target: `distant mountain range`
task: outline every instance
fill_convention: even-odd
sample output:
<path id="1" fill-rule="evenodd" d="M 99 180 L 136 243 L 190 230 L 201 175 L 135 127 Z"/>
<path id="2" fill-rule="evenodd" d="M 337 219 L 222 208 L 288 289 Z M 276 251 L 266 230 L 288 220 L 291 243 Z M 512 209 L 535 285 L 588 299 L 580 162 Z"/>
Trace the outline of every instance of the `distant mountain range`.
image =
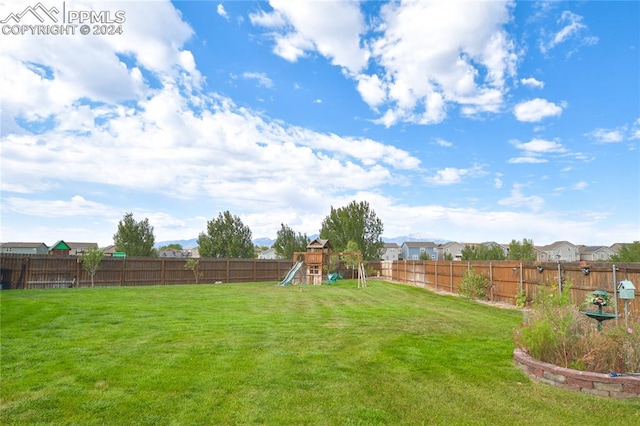
<path id="1" fill-rule="evenodd" d="M 426 234 L 417 233 L 415 234 L 411 234 L 407 236 L 389 237 L 382 237 L 382 240 L 386 243 L 396 243 L 401 246 L 403 242 L 423 241 L 430 241 L 439 244 L 448 242 L 449 240 L 431 237 Z M 197 247 L 197 238 L 193 238 L 186 240 L 172 240 L 156 242 L 154 246 L 158 248 L 172 244 L 179 244 L 184 248 L 190 248 Z M 264 237 L 262 238 L 257 238 L 253 240 L 254 245 L 261 246 L 271 247 L 276 240 Z M 318 233 L 313 235 L 307 236 L 312 240 L 319 237 Z"/>

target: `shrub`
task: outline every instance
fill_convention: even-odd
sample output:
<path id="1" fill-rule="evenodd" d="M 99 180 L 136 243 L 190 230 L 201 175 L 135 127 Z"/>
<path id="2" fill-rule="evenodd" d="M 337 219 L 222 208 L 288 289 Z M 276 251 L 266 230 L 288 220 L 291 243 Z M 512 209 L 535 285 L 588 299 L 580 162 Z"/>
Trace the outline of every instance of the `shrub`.
<path id="1" fill-rule="evenodd" d="M 467 298 L 486 299 L 487 293 L 490 286 L 489 281 L 484 275 L 476 274 L 472 268 L 469 268 L 464 274 L 461 285 L 458 290 L 459 294 Z"/>
<path id="2" fill-rule="evenodd" d="M 516 295 L 515 299 L 516 303 L 516 306 L 521 307 L 525 307 L 527 303 L 528 300 L 525 289 L 520 289 Z"/>
<path id="3" fill-rule="evenodd" d="M 532 357 L 542 361 L 569 368 L 605 373 L 613 371 L 620 372 L 640 372 L 640 332 L 640 323 L 626 328 L 622 327 L 608 326 L 601 332 L 597 330 L 597 323 L 580 312 L 570 299 L 570 283 L 565 285 L 562 292 L 558 293 L 557 284 L 550 285 L 546 290 L 539 293 L 534 297 L 532 310 L 526 312 L 526 317 L 522 324 L 514 333 L 514 341 L 517 346 L 527 351 Z"/>

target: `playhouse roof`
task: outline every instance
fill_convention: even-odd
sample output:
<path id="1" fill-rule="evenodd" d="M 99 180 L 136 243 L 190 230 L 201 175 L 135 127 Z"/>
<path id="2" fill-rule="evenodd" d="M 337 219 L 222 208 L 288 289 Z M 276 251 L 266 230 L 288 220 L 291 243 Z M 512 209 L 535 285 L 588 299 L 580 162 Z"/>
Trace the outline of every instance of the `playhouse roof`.
<path id="1" fill-rule="evenodd" d="M 317 238 L 313 240 L 307 245 L 307 249 L 312 248 L 332 248 L 332 247 L 328 240 L 324 239 Z"/>

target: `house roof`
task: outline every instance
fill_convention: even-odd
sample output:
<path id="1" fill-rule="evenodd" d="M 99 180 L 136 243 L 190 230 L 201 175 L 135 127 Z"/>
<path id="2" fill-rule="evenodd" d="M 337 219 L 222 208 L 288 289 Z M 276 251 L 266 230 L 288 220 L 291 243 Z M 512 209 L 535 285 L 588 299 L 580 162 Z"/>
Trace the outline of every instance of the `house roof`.
<path id="1" fill-rule="evenodd" d="M 307 245 L 307 248 L 316 248 L 320 247 L 325 248 L 330 248 L 332 247 L 328 240 L 324 239 L 316 238 Z"/>
<path id="2" fill-rule="evenodd" d="M 67 245 L 72 249 L 98 248 L 98 244 L 97 243 L 85 242 L 68 242 Z"/>
<path id="3" fill-rule="evenodd" d="M 457 242 L 453 241 L 449 241 L 451 242 L 448 242 L 438 245 L 439 248 L 445 248 L 456 245 L 460 246 L 464 246 L 464 244 Z"/>
<path id="4" fill-rule="evenodd" d="M 397 243 L 393 242 L 391 243 L 384 243 L 383 247 L 386 248 L 397 248 L 399 247 Z"/>
<path id="5" fill-rule="evenodd" d="M 557 241 L 553 243 L 542 247 L 540 247 L 544 250 L 554 250 L 559 247 L 563 245 L 566 245 L 575 246 L 575 245 L 567 241 Z"/>
<path id="6" fill-rule="evenodd" d="M 33 248 L 38 247 L 43 245 L 48 248 L 48 247 L 45 243 L 41 242 L 8 242 L 0 245 L 0 247 L 7 248 Z"/>
<path id="7" fill-rule="evenodd" d="M 158 254 L 159 257 L 166 257 L 179 258 L 188 257 L 187 253 L 185 251 L 171 248 L 160 251 Z"/>
<path id="8" fill-rule="evenodd" d="M 410 242 L 405 242 L 402 244 L 410 248 L 414 247 L 423 248 L 421 247 L 430 248 L 435 248 L 436 244 L 433 242 L 419 242 L 414 241 Z"/>

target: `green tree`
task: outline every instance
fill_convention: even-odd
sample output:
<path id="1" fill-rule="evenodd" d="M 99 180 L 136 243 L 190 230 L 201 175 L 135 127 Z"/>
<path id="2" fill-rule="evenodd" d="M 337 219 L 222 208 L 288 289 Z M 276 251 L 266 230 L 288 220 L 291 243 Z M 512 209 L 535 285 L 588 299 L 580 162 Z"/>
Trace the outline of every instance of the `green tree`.
<path id="1" fill-rule="evenodd" d="M 199 261 L 198 259 L 190 258 L 191 259 L 187 259 L 186 263 L 184 266 L 185 269 L 190 270 L 194 273 L 195 283 L 198 284 L 199 279 L 202 275 L 202 272 L 199 271 Z"/>
<path id="2" fill-rule="evenodd" d="M 521 242 L 513 239 L 509 245 L 508 259 L 510 260 L 533 261 L 537 258 L 534 245 L 533 240 L 524 238 Z"/>
<path id="3" fill-rule="evenodd" d="M 83 268 L 89 273 L 91 280 L 91 287 L 94 287 L 94 277 L 99 268 L 102 261 L 105 255 L 105 251 L 94 247 L 82 252 L 80 256 L 81 263 Z"/>
<path id="4" fill-rule="evenodd" d="M 618 262 L 640 262 L 640 241 L 635 241 L 630 244 L 623 244 L 621 248 L 618 253 L 611 256 L 609 261 Z"/>
<path id="5" fill-rule="evenodd" d="M 352 240 L 347 243 L 346 252 L 353 253 L 357 254 L 352 254 L 344 255 L 342 260 L 346 265 L 352 269 L 355 269 L 359 264 L 359 258 L 357 253 L 361 253 L 358 246 L 357 242 Z"/>
<path id="6" fill-rule="evenodd" d="M 252 242 L 252 233 L 249 227 L 244 225 L 239 217 L 231 214 L 228 210 L 222 213 L 219 213 L 218 217 L 207 222 L 207 233 L 200 233 L 198 240 L 200 257 L 237 258 L 253 258 L 255 255 L 254 246 Z"/>
<path id="7" fill-rule="evenodd" d="M 424 251 L 420 253 L 419 260 L 425 261 L 427 260 L 431 260 L 430 256 L 429 255 L 426 251 Z"/>
<path id="8" fill-rule="evenodd" d="M 281 227 L 277 234 L 273 247 L 277 255 L 282 258 L 288 259 L 292 259 L 295 252 L 302 252 L 306 251 L 306 248 L 310 241 L 306 234 L 298 233 L 297 234 L 287 225 L 281 223 Z"/>
<path id="9" fill-rule="evenodd" d="M 453 261 L 453 254 L 449 252 L 445 253 L 444 252 L 443 260 Z"/>
<path id="10" fill-rule="evenodd" d="M 135 221 L 132 213 L 126 213 L 123 219 L 119 222 L 117 231 L 113 238 L 116 251 L 125 253 L 129 257 L 139 256 L 152 257 L 158 255 L 154 247 L 155 238 L 153 232 L 153 227 L 149 225 L 147 217 L 143 221 L 137 222 Z"/>
<path id="11" fill-rule="evenodd" d="M 359 250 L 363 257 L 363 260 L 379 260 L 383 249 L 384 243 L 381 238 L 383 227 L 382 221 L 378 218 L 367 202 L 360 202 L 352 201 L 348 206 L 336 209 L 332 205 L 330 214 L 323 220 L 320 232 L 320 238 L 329 240 L 335 252 L 336 251 L 345 251 L 348 243 L 352 241 L 356 242 Z"/>
<path id="12" fill-rule="evenodd" d="M 464 249 L 461 252 L 461 260 L 505 260 L 504 250 L 498 245 L 494 245 L 490 247 L 483 244 L 479 244 L 474 246 L 469 245 L 465 245 Z"/>
<path id="13" fill-rule="evenodd" d="M 176 243 L 172 243 L 165 246 L 160 247 L 158 250 L 161 251 L 167 250 L 169 249 L 182 250 L 183 248 L 181 244 Z"/>

